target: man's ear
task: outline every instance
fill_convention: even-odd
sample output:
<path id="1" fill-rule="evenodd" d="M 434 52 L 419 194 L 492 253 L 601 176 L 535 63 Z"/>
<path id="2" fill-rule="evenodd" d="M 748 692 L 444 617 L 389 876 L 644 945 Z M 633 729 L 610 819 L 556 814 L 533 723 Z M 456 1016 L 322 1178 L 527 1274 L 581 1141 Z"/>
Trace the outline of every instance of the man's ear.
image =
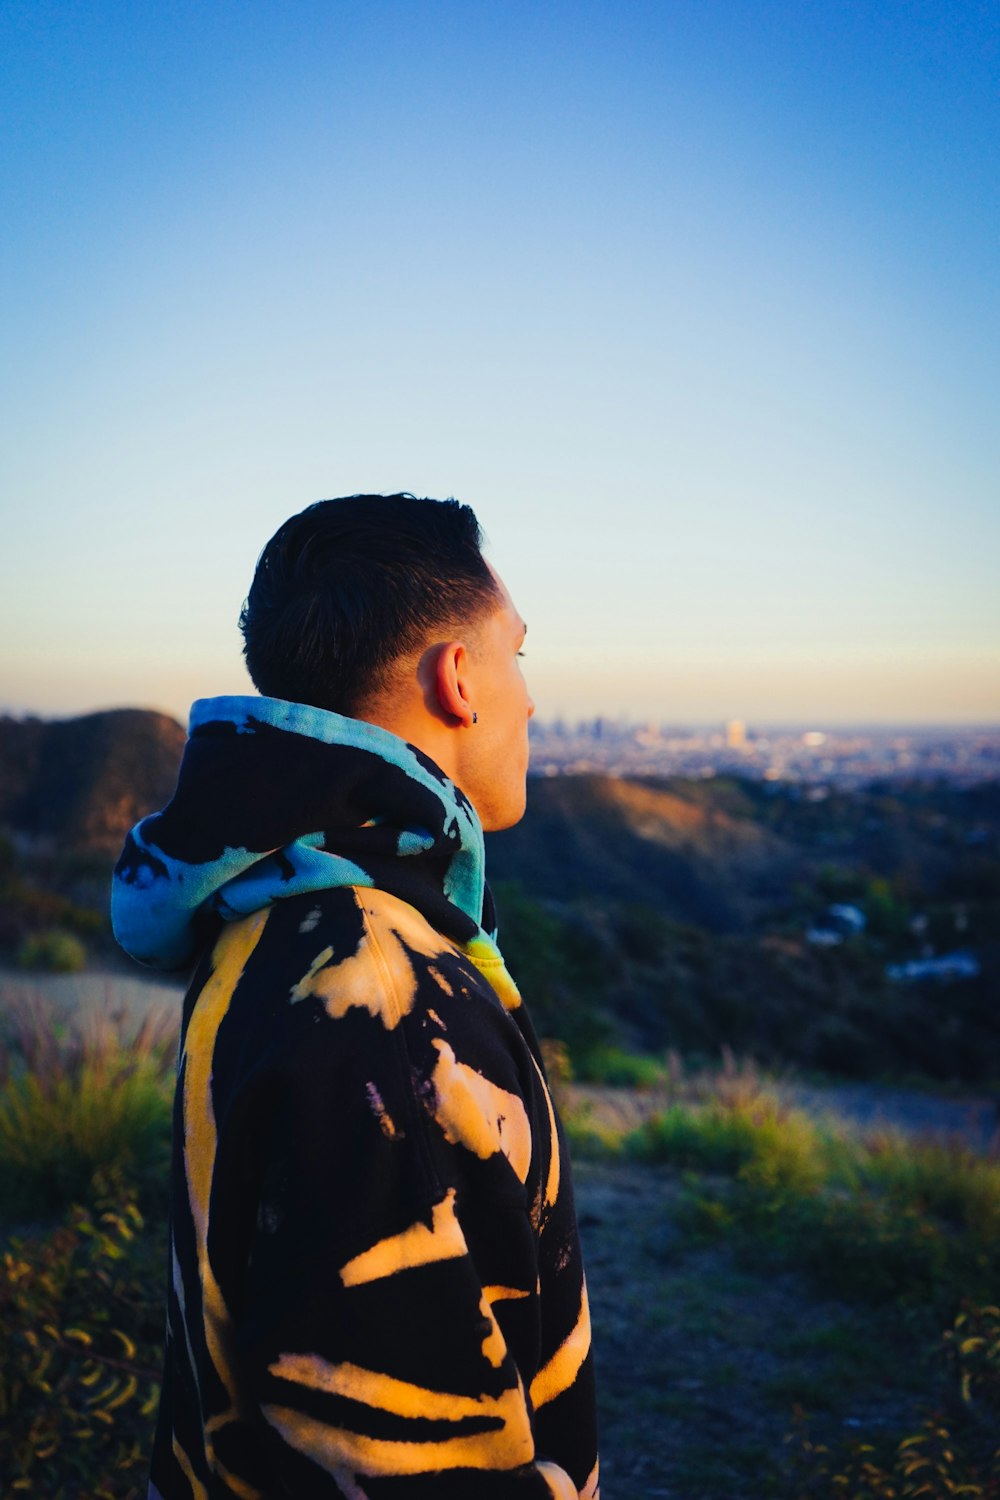
<path id="1" fill-rule="evenodd" d="M 473 722 L 473 708 L 468 699 L 469 685 L 468 677 L 469 657 L 467 649 L 461 642 L 453 641 L 439 648 L 434 665 L 433 684 L 439 706 L 445 714 L 468 728 Z"/>

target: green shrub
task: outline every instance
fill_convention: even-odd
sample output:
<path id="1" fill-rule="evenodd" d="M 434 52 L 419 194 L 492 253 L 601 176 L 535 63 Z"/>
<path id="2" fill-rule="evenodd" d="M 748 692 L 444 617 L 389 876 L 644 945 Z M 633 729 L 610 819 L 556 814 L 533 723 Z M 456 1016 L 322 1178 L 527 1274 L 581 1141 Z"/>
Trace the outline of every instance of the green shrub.
<path id="1" fill-rule="evenodd" d="M 87 1199 L 95 1172 L 118 1167 L 139 1183 L 165 1180 L 170 1128 L 170 1086 L 176 1046 L 176 1017 L 170 1012 L 151 1012 L 139 1027 L 130 1027 L 123 1017 L 95 1011 L 83 1016 L 75 1027 L 59 1026 L 50 1007 L 37 1004 L 13 1006 L 13 1033 L 4 1056 L 4 1082 L 0 1092 L 0 1203 L 9 1215 L 31 1218 L 61 1213 L 70 1203 Z"/>
<path id="2" fill-rule="evenodd" d="M 60 973 L 78 973 L 86 966 L 87 954 L 85 946 L 77 936 L 62 929 L 52 928 L 25 937 L 17 952 L 17 961 L 20 968 Z"/>
<path id="3" fill-rule="evenodd" d="M 963 1294 L 988 1299 L 1000 1283 L 1000 1164 L 959 1146 L 909 1141 L 883 1132 L 860 1142 L 787 1107 L 749 1078 L 704 1104 L 676 1103 L 623 1138 L 622 1149 L 634 1159 L 670 1163 L 689 1175 L 681 1213 L 687 1230 L 698 1237 L 732 1235 L 742 1256 L 804 1268 L 827 1294 L 870 1303 L 924 1304 L 950 1317 Z M 592 1126 L 580 1145 L 592 1155 L 596 1145 Z"/>
<path id="4" fill-rule="evenodd" d="M 852 1301 L 875 1304 L 937 1305 L 943 1314 L 953 1307 L 967 1284 L 964 1280 L 971 1258 L 967 1246 L 912 1208 L 900 1208 L 878 1197 L 865 1195 L 829 1196 L 799 1207 L 774 1226 L 773 1243 L 786 1259 L 808 1271 L 824 1293 Z"/>
<path id="5" fill-rule="evenodd" d="M 102 1206 L 95 1214 L 74 1207 L 65 1223 L 44 1240 L 13 1240 L 0 1260 L 0 1319 L 5 1335 L 0 1345 L 0 1417 L 4 1440 L 0 1448 L 0 1493 L 43 1495 L 49 1500 L 137 1500 L 144 1490 L 157 1399 L 162 1328 L 161 1249 L 158 1236 L 146 1236 L 133 1196 L 112 1176 L 103 1183 Z"/>
<path id="6" fill-rule="evenodd" d="M 778 1208 L 791 1199 L 812 1199 L 836 1172 L 838 1157 L 835 1146 L 803 1113 L 776 1107 L 763 1109 L 756 1117 L 756 1132 L 751 1156 L 737 1174 L 741 1183 Z"/>
<path id="7" fill-rule="evenodd" d="M 883 1132 L 868 1138 L 859 1164 L 863 1179 L 887 1193 L 893 1200 L 939 1217 L 986 1242 L 1000 1240 L 1000 1161 L 979 1156 L 960 1143 L 912 1142 L 898 1134 Z"/>
<path id="8" fill-rule="evenodd" d="M 659 1060 L 651 1056 L 633 1053 L 611 1045 L 602 1045 L 587 1049 L 578 1059 L 574 1070 L 576 1077 L 582 1081 L 614 1087 L 645 1089 L 653 1088 L 663 1082 L 667 1075 L 664 1067 Z"/>
<path id="9" fill-rule="evenodd" d="M 773 1187 L 745 1170 L 723 1181 L 690 1176 L 682 1206 L 682 1222 L 694 1236 L 730 1235 L 737 1257 L 756 1267 L 762 1262 L 804 1270 L 824 1295 L 875 1305 L 894 1304 L 943 1317 L 951 1316 L 964 1295 L 988 1299 L 1000 1283 L 999 1247 L 876 1193 L 832 1188 L 801 1193 L 796 1185 Z"/>
<path id="10" fill-rule="evenodd" d="M 627 1154 L 639 1160 L 672 1164 L 680 1168 L 695 1168 L 705 1171 L 735 1174 L 753 1155 L 756 1126 L 746 1115 L 714 1103 L 700 1109 L 678 1103 L 653 1116 L 625 1139 L 624 1146 Z"/>
<path id="11" fill-rule="evenodd" d="M 813 1195 L 831 1174 L 836 1157 L 835 1145 L 803 1114 L 783 1107 L 775 1097 L 759 1090 L 754 1096 L 738 1097 L 732 1104 L 718 1098 L 703 1106 L 676 1104 L 654 1116 L 626 1139 L 625 1150 L 637 1159 L 674 1163 L 679 1167 L 734 1175 L 761 1196 Z"/>
<path id="12" fill-rule="evenodd" d="M 609 1160 L 619 1155 L 622 1148 L 622 1133 L 612 1127 L 605 1126 L 594 1120 L 592 1107 L 589 1103 L 561 1108 L 562 1124 L 572 1156 L 579 1160 Z"/>

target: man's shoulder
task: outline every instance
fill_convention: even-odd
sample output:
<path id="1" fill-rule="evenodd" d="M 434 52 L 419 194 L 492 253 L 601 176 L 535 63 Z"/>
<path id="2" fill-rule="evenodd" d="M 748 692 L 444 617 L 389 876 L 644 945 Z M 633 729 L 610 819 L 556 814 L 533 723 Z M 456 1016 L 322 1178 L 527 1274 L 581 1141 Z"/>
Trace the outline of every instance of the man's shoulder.
<path id="1" fill-rule="evenodd" d="M 401 942 L 413 953 L 430 959 L 456 957 L 461 950 L 452 940 L 436 929 L 419 910 L 400 898 L 384 890 L 361 887 L 350 887 L 353 897 L 371 939 L 380 944 Z"/>
<path id="2" fill-rule="evenodd" d="M 417 1009 L 478 998 L 489 1006 L 500 1006 L 494 990 L 459 944 L 440 931 L 414 906 L 384 890 L 351 885 L 300 895 L 276 903 L 267 914 L 266 925 L 249 977 L 253 989 L 263 986 L 287 993 L 294 1009 L 321 1006 L 330 1019 L 338 1020 L 363 1011 L 391 1031 Z"/>

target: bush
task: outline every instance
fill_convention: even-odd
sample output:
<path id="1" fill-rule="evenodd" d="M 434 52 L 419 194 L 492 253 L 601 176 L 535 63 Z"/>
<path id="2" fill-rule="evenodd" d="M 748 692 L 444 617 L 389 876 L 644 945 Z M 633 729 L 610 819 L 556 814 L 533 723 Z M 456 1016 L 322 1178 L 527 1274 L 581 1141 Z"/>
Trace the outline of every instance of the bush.
<path id="1" fill-rule="evenodd" d="M 970 1233 L 983 1242 L 1000 1241 L 1000 1162 L 976 1155 L 962 1144 L 925 1142 L 916 1146 L 897 1134 L 886 1132 L 868 1138 L 860 1169 L 865 1180 L 886 1192 L 896 1202 L 934 1215 Z"/>
<path id="2" fill-rule="evenodd" d="M 882 1198 L 865 1195 L 827 1198 L 800 1207 L 775 1226 L 773 1244 L 786 1260 L 807 1270 L 824 1293 L 856 1302 L 883 1305 L 890 1303 L 937 1307 L 943 1315 L 952 1310 L 969 1282 L 964 1278 L 974 1270 L 972 1249 L 911 1208 L 901 1209 Z"/>
<path id="3" fill-rule="evenodd" d="M 627 1154 L 641 1161 L 669 1163 L 678 1167 L 713 1172 L 734 1174 L 753 1156 L 756 1127 L 751 1119 L 714 1103 L 702 1109 L 676 1104 L 655 1115 L 626 1137 L 624 1144 Z"/>
<path id="4" fill-rule="evenodd" d="M 587 1104 L 562 1111 L 562 1124 L 573 1160 L 610 1160 L 620 1155 L 622 1147 L 622 1137 L 621 1132 L 594 1121 L 591 1107 Z"/>
<path id="5" fill-rule="evenodd" d="M 865 1303 L 925 1304 L 942 1317 L 952 1316 L 963 1294 L 989 1299 L 1000 1282 L 1000 1162 L 978 1156 L 963 1146 L 911 1141 L 883 1132 L 859 1142 L 784 1106 L 749 1076 L 739 1078 L 732 1069 L 718 1081 L 722 1093 L 702 1104 L 676 1103 L 624 1137 L 620 1147 L 634 1159 L 669 1163 L 690 1174 L 683 1212 L 688 1230 L 699 1236 L 735 1235 L 740 1255 L 803 1268 L 827 1294 Z M 613 1145 L 582 1120 L 577 1140 L 585 1154 L 608 1153 Z"/>
<path id="6" fill-rule="evenodd" d="M 177 1019 L 172 1011 L 150 1012 L 141 1025 L 130 1028 L 123 1017 L 95 1011 L 82 1018 L 75 1028 L 60 1028 L 50 1007 L 22 1003 L 12 1008 L 13 1034 L 4 1055 L 3 1086 L 0 1090 L 0 1201 L 8 1213 L 30 1218 L 60 1213 L 72 1202 L 87 1199 L 95 1172 L 110 1168 L 125 1170 L 136 1183 L 165 1180 L 170 1130 L 170 1084 L 175 1056 Z"/>
<path id="7" fill-rule="evenodd" d="M 677 1104 L 654 1116 L 625 1140 L 626 1152 L 641 1160 L 671 1162 L 680 1167 L 733 1175 L 760 1196 L 814 1195 L 828 1178 L 837 1158 L 836 1146 L 803 1114 L 783 1107 L 772 1095 L 763 1091 L 730 1104 L 720 1098 L 700 1107 Z"/>
<path id="8" fill-rule="evenodd" d="M 654 1057 L 633 1053 L 611 1045 L 602 1045 L 587 1049 L 576 1063 L 575 1074 L 582 1081 L 615 1087 L 645 1089 L 653 1088 L 664 1081 L 667 1075 L 663 1065 Z"/>
<path id="9" fill-rule="evenodd" d="M 87 950 L 81 940 L 73 934 L 61 929 L 49 929 L 26 937 L 18 949 L 17 962 L 20 968 L 60 973 L 78 973 L 86 966 Z"/>
<path id="10" fill-rule="evenodd" d="M 0 1319 L 5 1337 L 0 1346 L 0 1412 L 5 1438 L 0 1453 L 0 1493 L 45 1495 L 47 1500 L 136 1500 L 143 1494 L 158 1390 L 162 1321 L 161 1248 L 156 1237 L 142 1237 L 143 1224 L 134 1199 L 119 1178 L 108 1177 L 99 1193 L 101 1205 L 95 1215 L 78 1206 L 49 1238 L 31 1242 L 13 1240 L 0 1261 Z"/>

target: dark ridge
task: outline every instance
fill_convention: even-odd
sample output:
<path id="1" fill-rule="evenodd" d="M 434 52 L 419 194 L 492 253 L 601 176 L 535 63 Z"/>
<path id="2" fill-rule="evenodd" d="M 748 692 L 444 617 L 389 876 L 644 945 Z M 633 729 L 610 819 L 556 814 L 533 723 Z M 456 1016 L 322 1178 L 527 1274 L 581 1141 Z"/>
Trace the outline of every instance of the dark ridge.
<path id="1" fill-rule="evenodd" d="M 164 805 L 173 792 L 185 738 L 183 726 L 166 714 L 140 709 L 118 709 L 59 720 L 0 718 L 0 823 L 18 835 L 41 844 L 116 857 L 128 829 L 143 815 Z"/>

